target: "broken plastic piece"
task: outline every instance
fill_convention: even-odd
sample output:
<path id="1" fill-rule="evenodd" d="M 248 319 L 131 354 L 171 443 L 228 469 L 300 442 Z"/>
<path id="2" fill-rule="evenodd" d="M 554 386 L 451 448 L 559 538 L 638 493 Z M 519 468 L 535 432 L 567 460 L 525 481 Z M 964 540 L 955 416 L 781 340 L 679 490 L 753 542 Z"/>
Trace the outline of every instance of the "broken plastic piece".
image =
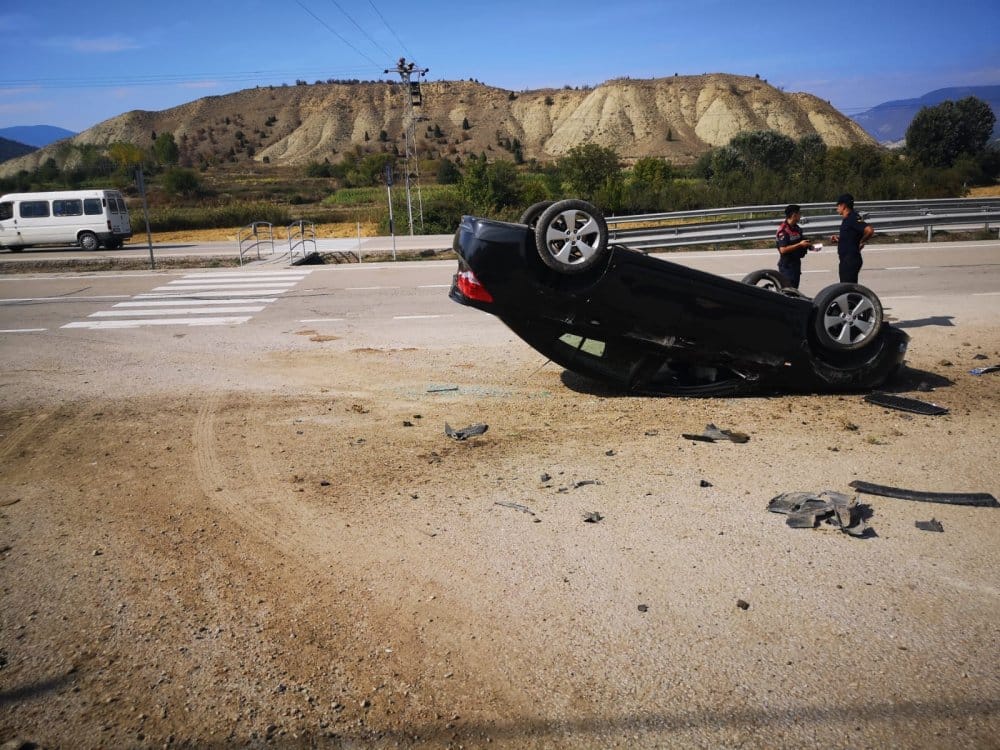
<path id="1" fill-rule="evenodd" d="M 511 508 L 533 516 L 536 514 L 526 506 L 517 503 L 506 501 L 495 501 L 495 505 Z"/>
<path id="2" fill-rule="evenodd" d="M 929 521 L 916 521 L 915 524 L 916 528 L 926 531 L 939 532 L 944 532 L 943 525 L 938 521 L 932 517 Z"/>
<path id="3" fill-rule="evenodd" d="M 600 513 L 595 511 L 585 514 L 584 521 L 588 523 L 597 523 L 601 521 L 604 517 Z"/>
<path id="4" fill-rule="evenodd" d="M 850 482 L 851 487 L 862 493 L 915 501 L 984 507 L 1000 507 L 1000 503 L 989 493 L 942 493 L 911 490 L 875 484 L 858 480 Z"/>
<path id="5" fill-rule="evenodd" d="M 816 528 L 820 521 L 825 521 L 851 536 L 860 537 L 865 535 L 869 528 L 865 519 L 866 507 L 857 503 L 855 497 L 830 490 L 826 490 L 819 493 L 805 492 L 794 492 L 784 493 L 772 499 L 767 507 L 769 511 L 787 515 L 786 524 L 792 528 Z"/>
<path id="6" fill-rule="evenodd" d="M 939 415 L 948 413 L 948 409 L 938 405 L 911 398 L 877 392 L 869 394 L 864 397 L 865 401 L 872 404 L 898 410 L 925 415 Z"/>
<path id="7" fill-rule="evenodd" d="M 993 366 L 976 367 L 969 371 L 972 374 L 977 376 L 989 373 L 1000 371 L 1000 365 L 991 365 Z"/>
<path id="8" fill-rule="evenodd" d="M 447 423 L 445 425 L 445 434 L 453 439 L 462 441 L 470 437 L 481 435 L 485 433 L 488 429 L 488 425 L 480 423 L 472 425 L 456 430 Z"/>
<path id="9" fill-rule="evenodd" d="M 737 431 L 720 429 L 710 422 L 701 435 L 686 433 L 681 435 L 686 439 L 708 442 L 713 442 L 723 440 L 728 440 L 737 443 L 745 443 L 749 441 L 749 436 L 743 433 Z"/>

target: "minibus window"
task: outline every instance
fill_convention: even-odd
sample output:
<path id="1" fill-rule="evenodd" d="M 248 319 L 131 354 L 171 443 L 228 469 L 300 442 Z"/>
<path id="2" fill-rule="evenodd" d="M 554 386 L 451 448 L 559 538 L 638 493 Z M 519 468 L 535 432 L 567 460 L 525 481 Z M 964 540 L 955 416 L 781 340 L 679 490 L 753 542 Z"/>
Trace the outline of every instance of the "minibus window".
<path id="1" fill-rule="evenodd" d="M 78 199 L 65 199 L 63 200 L 54 200 L 52 204 L 53 211 L 53 215 L 58 217 L 63 216 L 78 216 L 82 215 L 82 201 Z"/>
<path id="2" fill-rule="evenodd" d="M 0 202 L 0 221 L 10 219 L 13 217 L 13 202 Z"/>
<path id="3" fill-rule="evenodd" d="M 20 218 L 37 218 L 48 217 L 50 214 L 49 201 L 21 201 L 19 208 Z"/>
<path id="4" fill-rule="evenodd" d="M 84 200 L 84 213 L 87 215 L 103 215 L 103 210 L 100 199 L 94 198 Z"/>

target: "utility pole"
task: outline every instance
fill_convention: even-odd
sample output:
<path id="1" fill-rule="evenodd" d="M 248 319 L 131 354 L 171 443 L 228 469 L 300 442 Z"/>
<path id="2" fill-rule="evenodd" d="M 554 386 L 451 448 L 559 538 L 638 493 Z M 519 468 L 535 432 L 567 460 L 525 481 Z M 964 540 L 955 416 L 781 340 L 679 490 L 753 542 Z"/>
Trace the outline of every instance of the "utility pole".
<path id="1" fill-rule="evenodd" d="M 422 105 L 422 95 L 419 80 L 429 72 L 429 68 L 417 68 L 414 62 L 408 62 L 401 56 L 395 68 L 385 69 L 383 73 L 398 73 L 403 84 L 407 110 L 406 120 L 404 124 L 405 184 L 410 233 L 412 237 L 414 233 L 410 177 L 412 173 L 416 178 L 421 229 L 423 228 L 422 200 L 419 184 L 419 161 L 416 157 L 415 130 L 416 115 L 414 109 Z"/>

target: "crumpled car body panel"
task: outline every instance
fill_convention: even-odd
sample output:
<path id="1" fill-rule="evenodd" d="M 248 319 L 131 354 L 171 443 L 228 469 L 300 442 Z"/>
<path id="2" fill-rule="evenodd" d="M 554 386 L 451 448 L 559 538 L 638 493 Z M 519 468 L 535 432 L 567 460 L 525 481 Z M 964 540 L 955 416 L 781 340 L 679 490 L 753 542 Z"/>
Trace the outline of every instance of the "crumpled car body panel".
<path id="1" fill-rule="evenodd" d="M 582 275 L 567 276 L 545 266 L 537 255 L 533 233 L 526 225 L 465 216 L 456 234 L 455 248 L 460 263 L 449 295 L 454 301 L 494 314 L 531 346 L 566 369 L 639 393 L 667 395 L 731 395 L 779 391 L 806 392 L 867 389 L 882 384 L 902 363 L 909 336 L 886 323 L 870 345 L 856 352 L 825 352 L 811 335 L 814 306 L 810 299 L 774 292 L 640 253 L 623 246 L 611 246 L 606 263 Z M 463 292 L 458 277 L 469 270 L 491 299 L 475 298 Z"/>

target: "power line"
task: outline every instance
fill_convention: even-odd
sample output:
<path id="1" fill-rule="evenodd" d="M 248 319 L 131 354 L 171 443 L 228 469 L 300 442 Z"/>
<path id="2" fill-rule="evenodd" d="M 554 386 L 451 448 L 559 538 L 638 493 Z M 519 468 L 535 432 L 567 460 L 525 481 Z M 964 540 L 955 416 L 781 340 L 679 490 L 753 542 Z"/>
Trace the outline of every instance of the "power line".
<path id="1" fill-rule="evenodd" d="M 296 0 L 298 5 L 318 22 L 326 28 L 345 44 L 358 54 L 366 59 L 374 66 L 378 69 L 379 65 L 374 60 L 364 53 L 359 50 L 349 41 L 340 34 L 303 4 L 300 0 Z"/>
<path id="2" fill-rule="evenodd" d="M 330 0 L 340 11 L 358 30 L 375 47 L 384 55 L 388 57 L 390 54 L 369 35 L 343 8 L 336 0 Z"/>
<path id="3" fill-rule="evenodd" d="M 399 43 L 404 52 L 405 52 L 412 58 L 413 56 L 396 32 L 390 26 L 381 13 L 371 0 L 368 0 L 369 4 L 382 21 L 385 26 L 393 35 Z"/>

